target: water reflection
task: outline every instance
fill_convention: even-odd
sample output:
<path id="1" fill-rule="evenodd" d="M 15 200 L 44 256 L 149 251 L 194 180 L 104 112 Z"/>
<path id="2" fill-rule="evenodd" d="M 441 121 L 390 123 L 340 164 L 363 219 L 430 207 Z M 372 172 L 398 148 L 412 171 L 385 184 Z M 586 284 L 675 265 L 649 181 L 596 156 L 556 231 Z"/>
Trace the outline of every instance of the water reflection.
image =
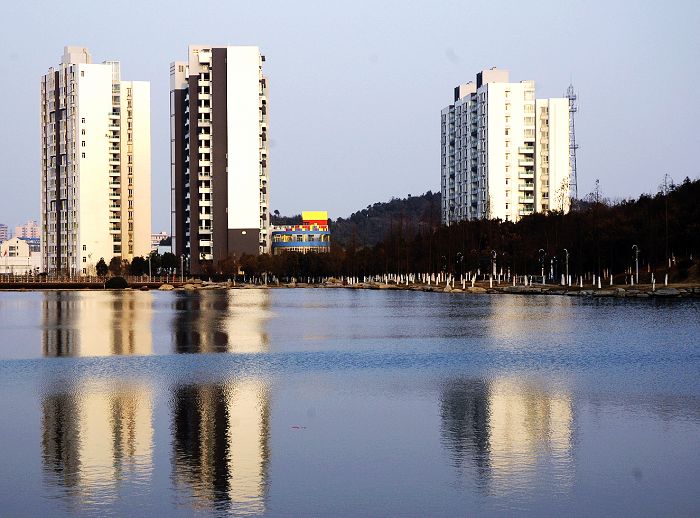
<path id="1" fill-rule="evenodd" d="M 43 469 L 49 485 L 57 487 L 76 497 L 84 504 L 98 504 L 105 500 L 114 500 L 122 482 L 147 484 L 150 479 L 152 466 L 153 431 L 152 424 L 153 400 L 151 387 L 143 384 L 135 383 L 113 385 L 90 380 L 82 380 L 77 386 L 56 388 L 43 396 L 41 406 L 42 439 L 41 444 Z"/>
<path id="2" fill-rule="evenodd" d="M 44 293 L 42 304 L 42 347 L 43 355 L 49 357 L 74 356 L 146 355 L 152 354 L 152 317 L 153 295 L 149 292 L 128 291 L 120 292 L 82 292 L 59 291 Z"/>
<path id="3" fill-rule="evenodd" d="M 570 315 L 575 309 L 574 297 L 561 297 L 541 296 L 536 298 L 516 295 L 503 297 L 491 297 L 488 302 L 489 316 L 489 324 L 484 327 L 490 346 L 506 349 L 524 349 L 543 348 L 549 345 L 558 346 L 562 344 L 570 343 L 575 319 Z M 533 339 L 533 322 L 547 325 L 546 340 Z"/>
<path id="4" fill-rule="evenodd" d="M 238 380 L 228 383 L 195 384 L 179 385 L 174 389 L 172 414 L 173 424 L 173 476 L 176 487 L 190 497 L 192 507 L 231 510 L 238 514 L 258 515 L 264 512 L 267 489 L 267 473 L 269 458 L 269 423 L 270 415 L 269 388 L 266 382 L 254 380 Z"/>
<path id="5" fill-rule="evenodd" d="M 452 453 L 455 465 L 462 470 L 474 465 L 478 486 L 492 494 L 504 494 L 514 491 L 530 491 L 537 484 L 547 484 L 550 489 L 567 489 L 573 479 L 572 434 L 573 414 L 571 398 L 565 391 L 554 389 L 548 390 L 533 383 L 507 378 L 502 378 L 487 382 L 479 379 L 457 379 L 447 382 L 442 389 L 441 400 L 442 441 Z"/>
<path id="6" fill-rule="evenodd" d="M 267 323 L 271 316 L 270 296 L 267 290 L 246 290 L 204 290 L 193 292 L 179 292 L 165 295 L 136 291 L 107 292 L 95 291 L 68 291 L 44 292 L 41 304 L 41 330 L 42 354 L 46 357 L 75 357 L 125 355 L 149 355 L 154 353 L 194 353 L 217 352 L 250 353 L 269 351 L 269 339 L 266 329 Z M 154 318 L 164 301 L 156 296 L 174 297 L 166 302 L 167 312 L 174 315 L 168 319 L 171 330 L 154 328 Z M 171 334 L 171 342 L 161 339 L 160 346 L 166 350 L 154 350 L 154 334 L 156 339 Z"/>
<path id="7" fill-rule="evenodd" d="M 172 306 L 176 313 L 173 320 L 174 340 L 174 351 L 180 353 L 229 352 L 243 353 L 266 352 L 269 348 L 269 339 L 265 326 L 270 317 L 270 297 L 268 290 L 252 289 L 248 290 L 202 290 L 195 292 L 178 292 Z"/>

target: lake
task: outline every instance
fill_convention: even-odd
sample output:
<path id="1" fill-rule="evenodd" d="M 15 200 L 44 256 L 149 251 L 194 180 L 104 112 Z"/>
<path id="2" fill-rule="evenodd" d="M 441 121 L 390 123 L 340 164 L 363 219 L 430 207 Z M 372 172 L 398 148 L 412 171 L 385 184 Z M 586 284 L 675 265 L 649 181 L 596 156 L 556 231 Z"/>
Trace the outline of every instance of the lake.
<path id="1" fill-rule="evenodd" d="M 79 515 L 364 516 L 565 515 L 699 516 L 700 502 L 700 300 L 620 299 L 522 295 L 481 295 L 340 289 L 240 289 L 185 292 L 95 291 L 0 292 L 0 514 L 4 516 Z"/>

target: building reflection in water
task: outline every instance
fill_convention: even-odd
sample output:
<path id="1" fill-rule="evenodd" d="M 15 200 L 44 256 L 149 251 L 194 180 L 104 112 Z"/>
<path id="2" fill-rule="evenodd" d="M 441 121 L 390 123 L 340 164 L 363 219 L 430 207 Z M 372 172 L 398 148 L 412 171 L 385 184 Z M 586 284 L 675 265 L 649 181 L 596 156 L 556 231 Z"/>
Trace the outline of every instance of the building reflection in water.
<path id="1" fill-rule="evenodd" d="M 496 347 L 500 349 L 519 349 L 526 348 L 527 350 L 555 348 L 571 342 L 571 338 L 576 320 L 571 314 L 575 307 L 574 297 L 559 297 L 543 296 L 539 297 L 519 296 L 509 296 L 507 297 L 493 297 L 489 299 L 489 316 L 484 326 L 484 331 L 487 336 L 486 343 L 491 347 Z M 537 325 L 546 325 L 547 341 L 540 340 L 536 333 Z"/>
<path id="2" fill-rule="evenodd" d="M 43 355 L 49 357 L 72 356 L 147 355 L 152 354 L 152 316 L 153 294 L 149 292 L 131 291 L 58 291 L 44 293 L 42 304 L 42 314 L 43 326 L 42 345 Z"/>
<path id="3" fill-rule="evenodd" d="M 172 429 L 174 450 L 173 457 L 174 482 L 178 489 L 189 495 L 192 507 L 199 508 L 232 511 L 236 514 L 258 515 L 264 512 L 267 490 L 267 473 L 269 458 L 269 422 L 270 416 L 269 387 L 266 382 L 248 379 L 223 383 L 201 384 L 184 384 L 174 387 L 173 404 L 173 424 Z"/>
<path id="4" fill-rule="evenodd" d="M 174 335 L 174 351 L 182 353 L 228 352 L 245 353 L 267 352 L 269 346 L 269 339 L 265 326 L 270 317 L 270 296 L 267 289 L 240 289 L 238 290 L 201 290 L 193 292 L 180 292 L 175 294 L 174 308 L 175 314 L 173 323 Z"/>
<path id="5" fill-rule="evenodd" d="M 43 468 L 48 483 L 61 489 L 84 504 L 98 504 L 103 501 L 117 498 L 119 488 L 124 481 L 146 484 L 150 481 L 152 468 L 153 430 L 152 426 L 153 400 L 151 387 L 138 383 L 108 384 L 88 379 L 79 381 L 77 385 L 48 391 L 42 398 L 42 458 Z"/>
<path id="6" fill-rule="evenodd" d="M 460 379 L 452 380 L 444 385 L 441 396 L 442 442 L 451 452 L 456 465 L 461 470 L 466 470 L 469 465 L 474 465 L 478 485 L 490 493 L 501 494 L 517 490 L 528 490 L 539 484 L 545 484 L 551 488 L 569 489 L 573 479 L 572 437 L 573 415 L 571 397 L 564 391 L 544 389 L 534 384 L 507 378 L 487 382 L 482 380 Z"/>

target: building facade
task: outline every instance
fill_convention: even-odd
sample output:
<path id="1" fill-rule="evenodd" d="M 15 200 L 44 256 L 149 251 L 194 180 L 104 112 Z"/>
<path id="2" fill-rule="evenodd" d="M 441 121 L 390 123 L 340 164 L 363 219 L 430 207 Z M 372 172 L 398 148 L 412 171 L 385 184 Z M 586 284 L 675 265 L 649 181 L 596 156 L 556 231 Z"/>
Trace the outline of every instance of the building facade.
<path id="1" fill-rule="evenodd" d="M 157 251 L 162 241 L 167 239 L 170 237 L 168 233 L 164 231 L 157 233 L 151 233 L 151 251 Z"/>
<path id="2" fill-rule="evenodd" d="M 4 242 L 5 241 L 10 238 L 7 225 L 3 224 L 0 224 L 0 243 Z"/>
<path id="3" fill-rule="evenodd" d="M 26 224 L 15 226 L 14 236 L 22 238 L 41 238 L 40 226 L 35 220 L 29 220 Z"/>
<path id="4" fill-rule="evenodd" d="M 516 221 L 526 215 L 554 210 L 568 212 L 570 203 L 569 196 L 570 167 L 569 162 L 569 108 L 567 98 L 536 99 L 534 81 L 509 82 L 509 71 L 493 68 L 479 72 L 475 81 L 457 86 L 454 90 L 454 103 L 441 111 L 441 165 L 442 223 L 448 225 L 460 221 L 486 218 Z"/>
<path id="5" fill-rule="evenodd" d="M 274 255 L 291 251 L 304 253 L 311 252 L 317 252 L 321 253 L 330 252 L 330 231 L 328 221 L 328 213 L 325 211 L 304 211 L 302 214 L 302 225 L 281 225 L 272 227 L 272 251 Z"/>
<path id="6" fill-rule="evenodd" d="M 126 259 L 149 254 L 150 249 L 151 193 L 150 91 L 150 83 L 142 81 L 121 81 L 119 61 L 107 61 L 100 64 L 93 63 L 87 48 L 66 46 L 60 65 L 43 76 L 41 82 L 41 216 L 42 264 L 46 271 L 77 275 L 93 273 L 95 264 L 103 257 L 107 263 L 114 255 Z"/>
<path id="7" fill-rule="evenodd" d="M 265 253 L 269 252 L 269 204 L 267 79 L 263 74 L 264 57 L 256 46 L 207 46 L 189 46 L 189 61 L 171 63 L 171 186 L 172 216 L 171 229 L 173 253 L 188 255 L 191 273 L 202 273 L 210 264 L 213 271 L 217 271 L 219 263 L 230 256 Z"/>
<path id="8" fill-rule="evenodd" d="M 41 257 L 39 252 L 30 240 L 15 237 L 5 241 L 0 244 L 0 274 L 21 275 L 38 273 L 41 265 Z"/>

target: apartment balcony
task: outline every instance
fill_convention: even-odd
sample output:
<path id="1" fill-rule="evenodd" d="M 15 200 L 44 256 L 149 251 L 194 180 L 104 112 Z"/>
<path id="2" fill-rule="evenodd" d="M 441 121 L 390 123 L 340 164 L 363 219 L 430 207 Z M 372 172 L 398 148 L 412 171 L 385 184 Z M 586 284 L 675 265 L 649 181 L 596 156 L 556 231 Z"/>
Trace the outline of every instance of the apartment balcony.
<path id="1" fill-rule="evenodd" d="M 535 199 L 534 196 L 527 196 L 525 197 L 519 197 L 519 203 L 524 204 L 534 204 Z"/>
<path id="2" fill-rule="evenodd" d="M 531 209 L 525 208 L 527 209 L 520 209 L 517 213 L 521 216 L 525 216 L 534 214 L 534 209 L 535 208 Z"/>
<path id="3" fill-rule="evenodd" d="M 108 164 L 112 166 L 118 166 L 120 165 L 120 161 L 117 157 L 117 159 L 110 158 Z"/>
<path id="4" fill-rule="evenodd" d="M 212 219 L 212 214 L 199 214 L 199 220 L 202 221 L 211 221 Z"/>
<path id="5" fill-rule="evenodd" d="M 519 187 L 518 187 L 520 191 L 533 191 L 534 193 L 534 183 L 528 183 L 524 184 L 519 184 Z"/>
<path id="6" fill-rule="evenodd" d="M 534 146 L 521 146 L 518 148 L 518 152 L 522 154 L 534 154 L 534 150 L 535 150 Z"/>
<path id="7" fill-rule="evenodd" d="M 532 171 L 519 171 L 518 176 L 519 179 L 534 179 L 534 172 Z"/>
<path id="8" fill-rule="evenodd" d="M 518 165 L 522 167 L 534 167 L 534 159 L 519 159 L 518 161 Z"/>
<path id="9" fill-rule="evenodd" d="M 108 220 L 111 223 L 117 223 L 121 222 L 121 218 L 117 216 L 111 215 Z"/>

